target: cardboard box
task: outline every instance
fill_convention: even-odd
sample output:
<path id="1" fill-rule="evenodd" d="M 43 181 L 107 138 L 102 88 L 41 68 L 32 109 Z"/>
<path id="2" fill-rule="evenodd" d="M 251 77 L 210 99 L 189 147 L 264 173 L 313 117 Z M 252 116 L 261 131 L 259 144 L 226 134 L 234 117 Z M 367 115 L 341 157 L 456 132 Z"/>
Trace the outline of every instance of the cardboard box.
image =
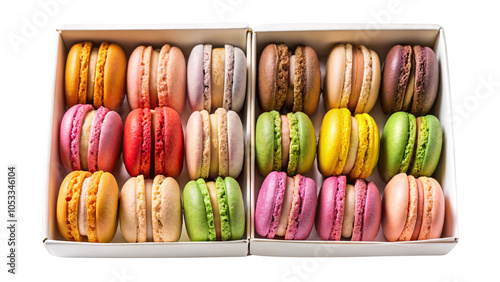
<path id="1" fill-rule="evenodd" d="M 440 75 L 440 82 L 437 99 L 430 113 L 438 117 L 441 122 L 443 130 L 443 148 L 440 162 L 433 176 L 443 187 L 446 205 L 445 223 L 441 239 L 405 242 L 386 242 L 381 228 L 375 242 L 321 241 L 314 227 L 307 241 L 290 241 L 263 238 L 256 233 L 254 226 L 255 205 L 260 187 L 264 179 L 258 172 L 255 165 L 255 138 L 252 138 L 251 150 L 252 166 L 251 212 L 252 216 L 250 246 L 250 254 L 276 256 L 372 256 L 395 255 L 435 255 L 448 253 L 458 242 L 457 211 L 452 117 L 451 116 L 451 98 L 445 37 L 443 29 L 437 25 L 384 25 L 376 29 L 366 29 L 366 25 L 340 24 L 293 24 L 291 25 L 264 25 L 253 28 L 252 53 L 252 74 L 253 96 L 257 97 L 257 73 L 260 54 L 266 44 L 284 42 L 292 52 L 298 44 L 304 44 L 313 47 L 317 53 L 320 61 L 323 81 L 327 56 L 335 44 L 340 43 L 362 44 L 377 52 L 382 64 L 391 47 L 397 44 L 404 44 L 428 46 L 434 49 L 439 63 Z M 388 116 L 382 113 L 380 102 L 378 102 L 370 113 L 374 118 L 381 134 Z M 325 111 L 321 97 L 318 111 L 311 117 L 317 137 Z M 325 178 L 318 172 L 316 160 L 313 168 L 306 176 L 313 178 L 319 190 Z M 261 112 L 258 102 L 254 100 L 251 135 L 255 137 L 255 122 Z M 374 181 L 382 194 L 385 184 L 380 178 L 376 167 L 368 180 Z"/>
<path id="2" fill-rule="evenodd" d="M 62 165 L 59 154 L 59 126 L 66 109 L 64 98 L 64 76 L 65 64 L 68 50 L 75 43 L 89 40 L 97 44 L 103 41 L 118 43 L 124 50 L 127 58 L 136 47 L 142 44 L 151 45 L 157 49 L 166 43 L 179 47 L 183 52 L 186 59 L 186 63 L 192 48 L 196 45 L 202 43 L 210 43 L 215 47 L 223 47 L 225 43 L 241 48 L 247 55 L 247 73 L 250 73 L 251 51 L 251 33 L 247 24 L 209 24 L 207 25 L 189 25 L 107 26 L 70 26 L 57 30 L 55 41 L 56 46 L 54 73 L 54 94 L 50 160 L 49 161 L 49 181 L 46 193 L 47 197 L 45 201 L 43 240 L 45 246 L 50 253 L 57 256 L 80 257 L 189 257 L 212 256 L 246 256 L 248 252 L 248 246 L 250 231 L 250 212 L 246 213 L 246 232 L 241 240 L 222 242 L 190 242 L 184 224 L 180 242 L 164 243 L 127 243 L 123 237 L 119 229 L 111 243 L 72 242 L 63 240 L 57 228 L 55 209 L 59 187 L 64 177 L 69 173 Z M 241 186 L 245 207 L 249 212 L 250 196 L 250 134 L 245 135 L 245 161 L 242 173 L 237 180 Z M 250 78 L 249 74 L 247 82 L 247 94 L 245 107 L 240 113 L 244 131 L 248 132 L 252 123 L 250 107 L 252 100 Z M 113 172 L 120 188 L 129 177 L 120 157 L 117 168 Z M 189 180 L 187 170 L 184 163 L 183 171 L 177 179 L 181 190 Z M 191 112 L 187 102 L 181 118 L 184 129 Z M 118 111 L 124 121 L 129 111 L 126 99 Z"/>

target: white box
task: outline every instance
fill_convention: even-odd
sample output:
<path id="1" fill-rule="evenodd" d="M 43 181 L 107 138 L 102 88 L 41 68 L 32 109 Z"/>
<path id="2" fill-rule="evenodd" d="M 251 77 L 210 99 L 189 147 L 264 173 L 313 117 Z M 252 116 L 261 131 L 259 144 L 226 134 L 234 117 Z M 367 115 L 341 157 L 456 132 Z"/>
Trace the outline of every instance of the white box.
<path id="1" fill-rule="evenodd" d="M 184 224 L 180 242 L 164 243 L 127 243 L 123 237 L 119 229 L 111 243 L 95 243 L 64 241 L 57 228 L 56 217 L 56 204 L 59 187 L 64 177 L 69 173 L 61 164 L 59 153 L 59 126 L 66 109 L 64 98 L 64 70 L 68 50 L 73 44 L 83 41 L 91 41 L 98 45 L 103 41 L 118 43 L 124 50 L 127 58 L 136 47 L 142 44 L 151 45 L 157 49 L 166 43 L 179 47 L 183 52 L 187 62 L 191 50 L 196 44 L 209 43 L 216 47 L 223 47 L 226 43 L 240 48 L 246 53 L 248 76 L 246 105 L 240 113 L 244 131 L 248 132 L 252 123 L 250 107 L 252 99 L 250 78 L 251 46 L 251 32 L 247 24 L 213 24 L 201 25 L 163 25 L 129 26 L 114 25 L 102 26 L 70 26 L 57 30 L 55 42 L 56 46 L 54 73 L 54 98 L 50 156 L 48 169 L 49 179 L 45 201 L 43 239 L 44 245 L 50 253 L 57 256 L 74 257 L 189 257 L 212 256 L 246 256 L 248 252 L 248 246 L 250 231 L 250 212 L 246 213 L 246 230 L 241 240 L 221 242 L 190 242 Z M 245 161 L 243 170 L 238 180 L 241 187 L 246 210 L 249 211 L 250 197 L 250 135 L 246 134 L 245 139 Z M 129 177 L 120 158 L 118 165 L 113 173 L 117 179 L 120 189 Z M 183 170 L 177 180 L 182 190 L 189 179 L 185 163 Z M 191 111 L 187 102 L 181 117 L 183 127 L 185 127 Z M 129 111 L 126 100 L 118 111 L 124 121 Z"/>
<path id="2" fill-rule="evenodd" d="M 430 113 L 436 115 L 441 122 L 443 130 L 443 148 L 440 162 L 433 176 L 442 185 L 445 197 L 446 209 L 444 228 L 441 238 L 432 240 L 404 242 L 386 242 L 381 229 L 374 242 L 321 241 L 314 227 L 308 240 L 294 241 L 261 238 L 256 232 L 254 226 L 255 205 L 260 187 L 264 179 L 258 172 L 255 165 L 255 138 L 252 138 L 251 149 L 252 182 L 251 197 L 251 225 L 250 254 L 276 256 L 373 256 L 396 255 L 438 255 L 447 253 L 458 243 L 457 210 L 453 132 L 451 113 L 451 98 L 445 37 L 443 29 L 438 25 L 383 25 L 376 29 L 366 29 L 366 25 L 356 24 L 292 24 L 290 25 L 264 25 L 253 28 L 252 51 L 252 95 L 256 98 L 258 61 L 263 48 L 270 43 L 286 43 L 292 52 L 298 44 L 308 45 L 314 48 L 318 55 L 321 64 L 322 84 L 324 76 L 326 59 L 333 46 L 338 43 L 347 43 L 362 44 L 377 52 L 382 64 L 391 47 L 397 44 L 404 44 L 428 46 L 434 49 L 439 63 L 440 75 L 440 82 L 437 99 Z M 388 117 L 382 113 L 379 100 L 370 114 L 374 117 L 381 135 L 385 122 Z M 325 111 L 322 97 L 317 111 L 311 118 L 318 137 L 319 131 Z M 313 167 L 306 176 L 313 178 L 317 183 L 318 192 L 325 178 L 318 172 L 316 160 Z M 261 112 L 258 101 L 254 100 L 253 105 L 251 135 L 255 137 L 255 123 Z M 380 178 L 376 167 L 368 180 L 374 181 L 382 194 L 385 184 Z"/>

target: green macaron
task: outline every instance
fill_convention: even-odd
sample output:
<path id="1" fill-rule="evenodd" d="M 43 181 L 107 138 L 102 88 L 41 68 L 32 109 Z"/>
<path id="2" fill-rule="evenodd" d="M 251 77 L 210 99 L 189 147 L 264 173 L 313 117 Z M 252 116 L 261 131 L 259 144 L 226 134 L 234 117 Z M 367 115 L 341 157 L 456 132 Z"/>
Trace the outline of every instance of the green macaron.
<path id="1" fill-rule="evenodd" d="M 265 176 L 272 171 L 285 171 L 291 176 L 298 174 L 305 174 L 310 170 L 313 164 L 316 152 L 316 139 L 313 124 L 307 115 L 301 112 L 292 113 L 282 116 L 276 111 L 262 113 L 259 117 L 256 124 L 256 155 L 257 167 L 261 175 Z"/>
<path id="2" fill-rule="evenodd" d="M 387 182 L 398 173 L 410 171 L 415 177 L 424 176 L 431 176 L 435 169 L 439 161 L 442 144 L 442 132 L 439 120 L 434 115 L 429 115 L 416 118 L 412 114 L 404 112 L 396 112 L 389 117 L 384 127 L 380 143 L 380 156 L 378 164 L 379 173 L 382 179 Z"/>
<path id="3" fill-rule="evenodd" d="M 189 238 L 193 241 L 214 241 L 218 239 L 223 240 L 237 240 L 242 238 L 245 228 L 245 210 L 241 190 L 239 184 L 234 178 L 226 177 L 225 179 L 218 177 L 215 182 L 206 182 L 202 178 L 188 182 L 185 187 L 183 193 L 183 204 L 186 228 Z"/>

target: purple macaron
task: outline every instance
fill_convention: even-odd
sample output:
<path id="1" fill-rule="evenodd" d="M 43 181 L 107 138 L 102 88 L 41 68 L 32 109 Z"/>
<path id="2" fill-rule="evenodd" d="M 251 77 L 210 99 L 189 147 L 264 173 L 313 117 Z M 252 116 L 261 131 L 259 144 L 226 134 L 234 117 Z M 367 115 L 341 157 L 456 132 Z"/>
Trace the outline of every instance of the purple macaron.
<path id="1" fill-rule="evenodd" d="M 265 179 L 260 189 L 256 205 L 255 224 L 256 230 L 259 235 L 271 239 L 278 236 L 288 240 L 304 240 L 308 238 L 313 227 L 317 202 L 317 190 L 315 182 L 313 179 L 299 175 L 293 177 L 288 177 L 285 172 L 280 172 L 272 171 Z"/>
<path id="2" fill-rule="evenodd" d="M 338 241 L 342 238 L 349 238 L 353 241 L 373 241 L 376 237 L 379 231 L 381 216 L 381 199 L 379 191 L 373 182 L 367 183 L 361 179 L 357 179 L 354 185 L 347 184 L 346 180 L 346 176 L 333 176 L 325 180 L 321 189 L 319 196 L 319 204 L 316 217 L 316 229 L 321 239 Z"/>
<path id="3" fill-rule="evenodd" d="M 123 126 L 119 114 L 104 107 L 94 110 L 91 105 L 85 105 L 79 104 L 70 108 L 64 115 L 61 123 L 59 140 L 60 156 L 63 164 L 69 171 L 80 170 L 85 170 L 93 172 L 100 170 L 110 172 L 114 170 L 121 152 L 121 145 Z"/>

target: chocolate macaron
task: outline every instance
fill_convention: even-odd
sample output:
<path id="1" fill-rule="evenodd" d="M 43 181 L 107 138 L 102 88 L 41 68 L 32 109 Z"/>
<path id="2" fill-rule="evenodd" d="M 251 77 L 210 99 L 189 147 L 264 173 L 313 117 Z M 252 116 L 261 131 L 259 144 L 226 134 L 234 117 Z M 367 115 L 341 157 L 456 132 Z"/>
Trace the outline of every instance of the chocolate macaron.
<path id="1" fill-rule="evenodd" d="M 435 53 L 431 48 L 427 47 L 404 45 L 395 45 L 389 52 L 386 58 L 381 89 L 381 103 L 384 114 L 391 114 L 398 111 L 406 111 L 411 113 L 416 116 L 426 115 L 432 107 L 436 98 L 439 84 L 439 68 L 437 59 Z"/>
<path id="2" fill-rule="evenodd" d="M 316 53 L 312 47 L 300 45 L 296 47 L 294 54 L 290 56 L 288 46 L 282 43 L 278 44 L 273 43 L 266 46 L 262 52 L 259 62 L 258 77 L 259 100 L 262 111 L 280 110 L 286 104 L 287 108 L 295 112 L 301 111 L 310 116 L 316 111 L 318 105 L 321 88 L 320 82 L 321 78 L 319 61 Z"/>

